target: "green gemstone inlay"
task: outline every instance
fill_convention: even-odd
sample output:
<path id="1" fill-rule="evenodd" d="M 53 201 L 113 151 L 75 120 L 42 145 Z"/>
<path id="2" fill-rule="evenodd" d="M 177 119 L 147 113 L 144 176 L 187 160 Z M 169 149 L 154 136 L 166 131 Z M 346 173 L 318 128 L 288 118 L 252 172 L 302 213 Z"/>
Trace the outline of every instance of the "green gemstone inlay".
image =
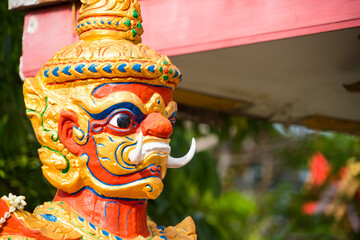
<path id="1" fill-rule="evenodd" d="M 135 37 L 138 33 L 136 29 L 132 29 L 133 37 Z"/>
<path id="2" fill-rule="evenodd" d="M 138 18 L 139 16 L 138 12 L 135 10 L 133 12 L 133 16 L 134 18 Z"/>
<path id="3" fill-rule="evenodd" d="M 124 20 L 124 25 L 128 26 L 129 28 L 131 25 L 131 23 L 129 19 L 128 18 L 125 22 Z"/>
<path id="4" fill-rule="evenodd" d="M 162 63 L 165 65 L 168 65 L 168 63 L 165 59 Z"/>
<path id="5" fill-rule="evenodd" d="M 169 78 L 167 75 L 164 75 L 163 78 L 166 82 Z"/>
<path id="6" fill-rule="evenodd" d="M 170 76 L 173 72 L 173 69 L 169 68 L 169 70 Z"/>
<path id="7" fill-rule="evenodd" d="M 140 23 L 138 23 L 137 26 L 137 28 L 141 29 L 142 28 L 142 24 Z"/>
<path id="8" fill-rule="evenodd" d="M 161 66 L 160 65 L 159 70 L 162 74 L 163 72 L 163 67 Z"/>

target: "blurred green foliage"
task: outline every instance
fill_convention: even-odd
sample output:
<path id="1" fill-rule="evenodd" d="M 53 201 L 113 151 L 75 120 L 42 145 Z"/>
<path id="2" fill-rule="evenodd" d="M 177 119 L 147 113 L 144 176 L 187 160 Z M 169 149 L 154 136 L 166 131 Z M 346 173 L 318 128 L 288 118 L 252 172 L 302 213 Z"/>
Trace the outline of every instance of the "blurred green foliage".
<path id="1" fill-rule="evenodd" d="M 172 139 L 172 155 L 179 156 L 187 151 L 192 137 L 200 138 L 212 133 L 219 138 L 219 145 L 205 151 L 198 152 L 190 164 L 180 169 L 169 169 L 165 182 L 165 190 L 158 199 L 150 203 L 149 214 L 159 225 L 175 225 L 190 214 L 196 222 L 198 238 L 209 240 L 213 239 L 232 240 L 274 240 L 287 239 L 294 240 L 307 239 L 358 239 L 356 235 L 352 233 L 346 221 L 335 223 L 333 219 L 322 215 L 304 216 L 301 212 L 302 205 L 307 201 L 316 199 L 316 194 L 303 191 L 304 177 L 308 169 L 308 161 L 312 154 L 318 151 L 322 152 L 333 167 L 333 173 L 346 164 L 347 159 L 353 156 L 359 158 L 360 142 L 358 137 L 332 133 L 305 132 L 301 133 L 295 131 L 293 127 L 286 127 L 265 122 L 233 117 L 226 117 L 222 129 L 209 128 L 205 134 L 201 129 L 201 125 L 178 120 Z M 0 102 L 1 113 L 0 118 L 0 196 L 10 192 L 27 196 L 28 208 L 30 212 L 35 206 L 51 199 L 56 190 L 48 184 L 41 174 L 41 165 L 37 155 L 38 145 L 29 121 L 25 114 L 22 92 L 22 84 L 18 73 L 24 13 L 7 10 L 7 1 L 1 1 L 0 6 L 2 25 L 0 29 Z M 234 156 L 236 165 L 230 166 L 224 179 L 219 176 L 218 165 L 222 145 L 227 147 Z M 246 143 L 250 140 L 257 146 L 265 146 L 267 159 L 263 161 L 263 155 L 255 156 L 250 163 L 245 161 Z M 252 186 L 242 188 L 243 180 L 247 172 L 256 172 Z M 273 162 L 274 168 L 272 177 L 264 180 L 264 168 L 266 161 Z M 259 152 L 265 151 L 261 147 Z"/>

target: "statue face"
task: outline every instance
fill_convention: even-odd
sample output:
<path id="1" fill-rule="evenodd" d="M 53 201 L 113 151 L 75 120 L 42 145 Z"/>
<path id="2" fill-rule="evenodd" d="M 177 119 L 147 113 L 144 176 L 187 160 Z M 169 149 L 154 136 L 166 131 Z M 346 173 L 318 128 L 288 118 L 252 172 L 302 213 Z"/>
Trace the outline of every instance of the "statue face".
<path id="1" fill-rule="evenodd" d="M 172 89 L 165 87 L 161 87 L 138 83 L 105 83 L 76 87 L 72 89 L 72 100 L 66 110 L 61 110 L 58 129 L 60 140 L 71 152 L 79 157 L 79 165 L 84 185 L 102 195 L 113 197 L 155 199 L 161 192 L 163 187 L 162 180 L 165 176 L 167 168 L 167 162 L 170 151 L 169 144 L 178 105 L 172 99 Z"/>

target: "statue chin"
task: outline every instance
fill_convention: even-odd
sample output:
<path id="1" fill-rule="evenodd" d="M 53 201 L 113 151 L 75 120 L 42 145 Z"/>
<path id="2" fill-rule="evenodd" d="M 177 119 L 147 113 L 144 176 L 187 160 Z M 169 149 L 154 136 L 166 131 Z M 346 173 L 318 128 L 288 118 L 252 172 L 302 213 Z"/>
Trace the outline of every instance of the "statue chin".
<path id="1" fill-rule="evenodd" d="M 94 185 L 92 184 L 87 186 L 95 190 L 98 194 L 108 198 L 113 198 L 136 199 L 150 199 L 154 200 L 160 195 L 162 191 L 164 186 L 162 181 L 160 178 L 156 178 L 152 177 L 153 178 L 149 178 L 140 180 L 135 183 L 130 183 L 125 186 L 109 186 L 101 184 Z"/>
<path id="2" fill-rule="evenodd" d="M 144 187 L 143 186 L 143 191 L 146 195 L 148 200 L 149 199 L 156 199 L 161 193 L 163 189 L 163 184 L 162 180 L 158 178 L 151 179 L 151 182 Z"/>

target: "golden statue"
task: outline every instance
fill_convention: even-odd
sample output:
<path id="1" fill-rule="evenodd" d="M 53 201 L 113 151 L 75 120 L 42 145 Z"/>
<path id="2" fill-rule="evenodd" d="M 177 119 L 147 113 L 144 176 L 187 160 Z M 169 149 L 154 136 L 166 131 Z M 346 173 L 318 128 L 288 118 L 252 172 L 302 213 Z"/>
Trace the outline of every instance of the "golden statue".
<path id="1" fill-rule="evenodd" d="M 178 68 L 165 56 L 141 43 L 142 23 L 139 3 L 135 0 L 82 0 L 77 29 L 80 41 L 60 50 L 44 65 L 35 77 L 26 79 L 24 86 L 25 104 L 37 138 L 42 147 L 38 150 L 44 176 L 58 191 L 53 201 L 47 202 L 36 208 L 33 214 L 22 210 L 25 204 L 24 198 L 11 195 L 0 200 L 0 238 L 7 239 L 160 239 L 197 239 L 193 220 L 189 217 L 174 227 L 157 226 L 146 214 L 148 199 L 156 199 L 163 190 L 162 180 L 165 176 L 167 168 L 176 168 L 188 164 L 195 152 L 195 143 L 194 138 L 188 154 L 181 158 L 171 158 L 169 144 L 177 111 L 177 105 L 172 98 L 172 91 L 181 81 L 182 76 Z"/>

